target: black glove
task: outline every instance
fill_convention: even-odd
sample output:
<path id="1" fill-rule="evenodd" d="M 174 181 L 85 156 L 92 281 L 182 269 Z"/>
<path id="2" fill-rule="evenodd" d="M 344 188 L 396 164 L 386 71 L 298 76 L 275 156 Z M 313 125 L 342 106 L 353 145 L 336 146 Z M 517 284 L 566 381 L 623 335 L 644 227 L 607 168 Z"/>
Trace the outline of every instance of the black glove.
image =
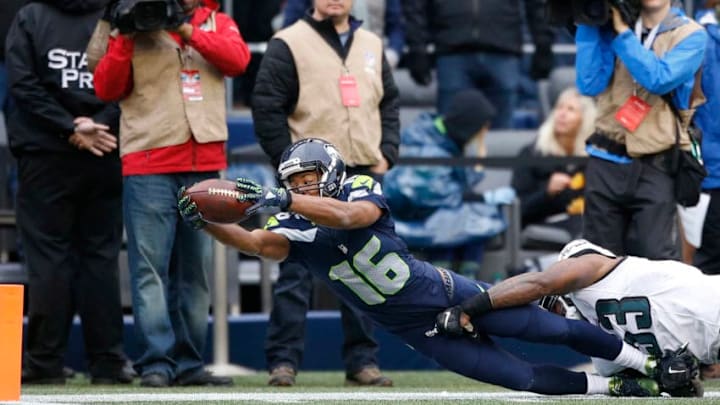
<path id="1" fill-rule="evenodd" d="M 462 336 L 466 331 L 460 324 L 460 320 L 462 312 L 462 309 L 458 304 L 445 310 L 437 315 L 436 320 L 436 327 L 439 333 L 455 336 Z"/>
<path id="2" fill-rule="evenodd" d="M 662 358 L 658 361 L 655 378 L 660 386 L 661 390 L 668 392 L 674 391 L 692 384 L 692 380 L 698 376 L 699 370 L 698 360 L 687 349 L 687 343 L 675 351 L 666 350 Z"/>
<path id="3" fill-rule="evenodd" d="M 532 56 L 530 71 L 531 78 L 535 80 L 544 79 L 548 78 L 554 65 L 554 57 L 551 45 L 542 45 L 536 47 L 535 51 Z"/>
<path id="4" fill-rule="evenodd" d="M 189 224 L 193 229 L 197 230 L 203 228 L 206 224 L 200 212 L 198 211 L 196 203 L 191 200 L 190 196 L 183 196 L 185 189 L 184 185 L 178 192 L 178 201 L 177 205 L 179 213 L 183 220 Z"/>
<path id="5" fill-rule="evenodd" d="M 279 187 L 264 187 L 252 180 L 244 178 L 238 178 L 236 181 L 236 188 L 242 192 L 237 199 L 241 202 L 250 202 L 254 204 L 245 211 L 248 216 L 253 215 L 263 208 L 278 208 L 282 211 L 287 211 L 292 202 L 292 196 L 285 188 Z"/>
<path id="6" fill-rule="evenodd" d="M 422 50 L 417 50 L 411 51 L 406 55 L 406 65 L 410 72 L 412 78 L 418 85 L 426 86 L 430 84 L 431 80 L 431 68 L 430 59 L 426 51 Z"/>

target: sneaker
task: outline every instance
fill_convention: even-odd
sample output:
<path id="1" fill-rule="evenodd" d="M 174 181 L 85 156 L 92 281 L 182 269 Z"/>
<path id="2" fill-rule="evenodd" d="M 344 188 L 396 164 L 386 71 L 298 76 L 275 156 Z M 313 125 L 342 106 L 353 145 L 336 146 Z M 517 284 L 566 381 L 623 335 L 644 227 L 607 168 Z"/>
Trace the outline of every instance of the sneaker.
<path id="1" fill-rule="evenodd" d="M 154 372 L 146 374 L 141 377 L 140 385 L 144 387 L 160 388 L 169 387 L 170 383 L 169 378 L 166 374 L 162 373 Z"/>
<path id="2" fill-rule="evenodd" d="M 393 381 L 389 378 L 383 375 L 377 366 L 368 366 L 356 373 L 351 375 L 346 375 L 345 385 L 352 386 L 370 386 L 393 387 Z"/>
<path id="3" fill-rule="evenodd" d="M 183 375 L 176 378 L 175 385 L 182 386 L 232 386 L 234 383 L 231 377 L 215 376 L 209 371 L 203 369 L 190 375 Z"/>
<path id="4" fill-rule="evenodd" d="M 611 396 L 628 397 L 656 397 L 660 395 L 660 390 L 656 381 L 649 378 L 631 378 L 616 376 L 611 378 L 609 384 L 609 392 Z"/>
<path id="5" fill-rule="evenodd" d="M 33 370 L 29 368 L 23 367 L 21 373 L 21 380 L 22 384 L 36 384 L 41 385 L 49 384 L 64 385 L 66 381 L 66 377 L 62 371 L 56 375 L 45 374 L 38 371 Z"/>
<path id="6" fill-rule="evenodd" d="M 290 366 L 286 365 L 281 365 L 272 369 L 270 373 L 270 377 L 268 381 L 268 385 L 272 386 L 276 386 L 287 387 L 295 385 L 295 379 L 296 373 L 295 369 Z"/>

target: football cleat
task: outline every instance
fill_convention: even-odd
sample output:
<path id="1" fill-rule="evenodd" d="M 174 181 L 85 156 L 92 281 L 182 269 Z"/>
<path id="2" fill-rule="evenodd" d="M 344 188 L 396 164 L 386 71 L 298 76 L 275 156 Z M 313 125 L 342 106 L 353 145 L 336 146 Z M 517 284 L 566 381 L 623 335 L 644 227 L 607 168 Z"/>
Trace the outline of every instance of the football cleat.
<path id="1" fill-rule="evenodd" d="M 660 391 L 659 386 L 655 380 L 648 378 L 634 378 L 615 376 L 609 380 L 609 392 L 611 396 L 626 397 L 655 397 L 660 396 Z"/>

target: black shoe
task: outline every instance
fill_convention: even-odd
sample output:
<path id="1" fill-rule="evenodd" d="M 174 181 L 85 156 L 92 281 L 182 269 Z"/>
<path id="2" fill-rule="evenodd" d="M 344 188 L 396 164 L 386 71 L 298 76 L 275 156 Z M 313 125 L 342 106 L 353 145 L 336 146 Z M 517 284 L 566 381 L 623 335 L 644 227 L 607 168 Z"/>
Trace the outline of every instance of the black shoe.
<path id="1" fill-rule="evenodd" d="M 65 376 L 62 371 L 56 375 L 42 373 L 28 368 L 23 368 L 22 371 L 21 378 L 22 384 L 49 384 L 64 385 L 66 381 Z"/>
<path id="2" fill-rule="evenodd" d="M 114 374 L 104 375 L 93 375 L 91 378 L 91 384 L 98 385 L 130 384 L 133 380 L 134 376 L 128 372 L 124 367 L 118 372 Z"/>
<path id="3" fill-rule="evenodd" d="M 175 385 L 182 386 L 232 386 L 234 383 L 231 377 L 215 376 L 208 371 L 203 369 L 190 375 L 185 375 L 177 377 L 175 381 Z"/>
<path id="4" fill-rule="evenodd" d="M 160 388 L 167 387 L 171 384 L 167 375 L 163 373 L 152 372 L 142 376 L 141 379 L 140 385 L 144 387 Z"/>

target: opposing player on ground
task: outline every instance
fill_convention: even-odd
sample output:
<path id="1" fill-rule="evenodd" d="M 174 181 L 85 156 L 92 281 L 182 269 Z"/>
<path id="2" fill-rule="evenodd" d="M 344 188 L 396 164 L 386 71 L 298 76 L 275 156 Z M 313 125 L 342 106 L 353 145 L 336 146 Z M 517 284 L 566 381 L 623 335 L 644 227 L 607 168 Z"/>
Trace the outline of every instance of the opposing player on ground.
<path id="1" fill-rule="evenodd" d="M 674 396 L 702 395 L 701 386 L 692 376 L 698 372 L 692 354 L 703 364 L 717 364 L 720 344 L 720 276 L 708 276 L 692 266 L 673 260 L 652 260 L 636 257 L 617 257 L 608 250 L 584 240 L 575 240 L 566 245 L 559 255 L 559 260 L 544 272 L 524 274 L 507 279 L 457 306 L 449 308 L 438 316 L 439 330 L 459 334 L 470 322 L 475 323 L 475 318 L 492 309 L 507 308 L 524 305 L 539 299 L 542 306 L 554 312 L 579 319 L 583 318 L 650 354 L 658 357 L 687 343 L 688 355 L 678 354 L 686 364 L 671 365 L 665 381 L 660 383 Z M 603 375 L 612 375 L 625 367 L 600 359 L 593 359 L 598 372 Z"/>
<path id="2" fill-rule="evenodd" d="M 265 228 L 248 231 L 237 225 L 206 224 L 191 197 L 180 197 L 178 206 L 182 216 L 197 227 L 202 227 L 220 241 L 248 254 L 278 260 L 289 258 L 302 262 L 333 289 L 342 300 L 370 317 L 374 322 L 400 337 L 416 350 L 432 358 L 448 369 L 474 379 L 512 389 L 547 394 L 603 394 L 635 396 L 659 395 L 657 382 L 649 378 L 601 377 L 547 365 L 530 364 L 513 356 L 492 341 L 490 336 L 513 337 L 527 341 L 565 345 L 586 355 L 612 360 L 647 375 L 658 375 L 657 361 L 588 322 L 566 319 L 531 305 L 491 312 L 474 319 L 474 333 L 460 336 L 438 335 L 434 328 L 436 315 L 445 308 L 457 305 L 488 287 L 416 259 L 409 253 L 405 244 L 397 235 L 379 184 L 368 176 L 355 176 L 345 180 L 344 163 L 333 145 L 317 139 L 306 139 L 290 146 L 283 155 L 278 171 L 285 188 L 264 188 L 251 180 L 237 179 L 240 200 L 256 202 L 247 213 L 270 207 L 279 208 L 282 212 L 270 218 Z"/>

